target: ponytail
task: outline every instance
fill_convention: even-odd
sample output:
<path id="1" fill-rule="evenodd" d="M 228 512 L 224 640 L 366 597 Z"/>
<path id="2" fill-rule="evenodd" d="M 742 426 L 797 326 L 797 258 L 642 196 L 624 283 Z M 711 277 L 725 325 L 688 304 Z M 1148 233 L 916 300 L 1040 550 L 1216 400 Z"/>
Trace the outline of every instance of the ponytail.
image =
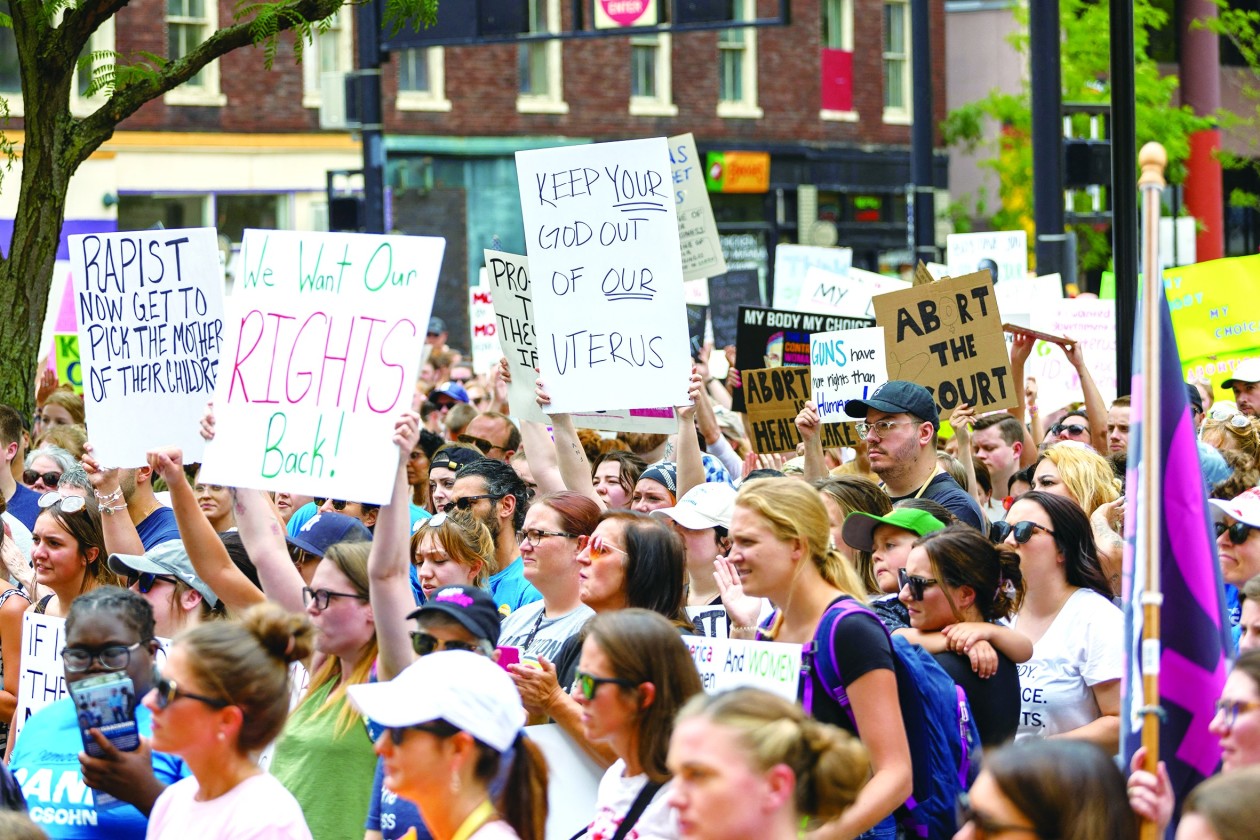
<path id="1" fill-rule="evenodd" d="M 798 774 L 795 796 L 796 812 L 820 824 L 836 819 L 853 804 L 862 788 L 871 776 L 871 767 L 867 750 L 857 738 L 837 727 L 806 718 L 798 723 L 804 746 L 804 760 L 800 768 L 792 767 Z"/>
<path id="2" fill-rule="evenodd" d="M 522 840 L 544 840 L 548 806 L 547 800 L 548 768 L 540 749 L 531 739 L 519 734 L 512 750 L 514 754 L 506 782 L 501 792 L 497 806 L 504 819 Z M 495 774 L 499 764 L 495 760 Z"/>

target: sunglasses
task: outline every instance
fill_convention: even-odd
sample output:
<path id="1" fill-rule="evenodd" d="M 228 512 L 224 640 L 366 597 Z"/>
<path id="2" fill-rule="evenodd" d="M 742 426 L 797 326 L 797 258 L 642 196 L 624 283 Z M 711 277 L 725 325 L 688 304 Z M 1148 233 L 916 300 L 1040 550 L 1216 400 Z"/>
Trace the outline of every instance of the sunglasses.
<path id="1" fill-rule="evenodd" d="M 494 444 L 486 439 L 466 434 L 461 434 L 456 437 L 458 442 L 475 446 L 483 455 L 487 455 L 493 450 L 498 449 L 501 451 L 507 451 L 504 447 Z"/>
<path id="2" fill-rule="evenodd" d="M 636 688 L 638 684 L 630 680 L 619 678 L 600 678 L 584 672 L 578 671 L 575 675 L 575 679 L 570 693 L 579 692 L 583 698 L 589 701 L 593 699 L 600 686 L 607 684 L 616 685 L 625 688 Z"/>
<path id="3" fill-rule="evenodd" d="M 496 503 L 504 497 L 503 495 L 487 494 L 478 494 L 480 495 L 467 496 L 450 502 L 443 506 L 442 512 L 448 514 L 457 509 L 461 511 L 468 511 L 474 503 L 480 500 L 487 499 Z"/>
<path id="4" fill-rule="evenodd" d="M 23 471 L 22 476 L 23 483 L 29 486 L 34 484 L 41 479 L 46 486 L 56 486 L 62 474 L 58 472 L 48 472 L 40 473 L 34 470 L 27 469 Z"/>
<path id="5" fill-rule="evenodd" d="M 99 662 L 102 668 L 109 671 L 117 671 L 125 669 L 130 663 L 131 652 L 137 649 L 151 640 L 142 640 L 131 645 L 108 645 L 94 652 L 79 647 L 67 647 L 62 650 L 61 657 L 66 671 L 78 673 L 86 671 L 91 668 L 93 661 Z"/>
<path id="6" fill-rule="evenodd" d="M 395 747 L 401 747 L 408 731 L 417 731 L 427 733 L 439 738 L 448 738 L 460 730 L 442 721 L 434 721 L 426 723 L 400 727 L 387 727 L 385 731 L 389 733 L 390 740 Z"/>
<path id="7" fill-rule="evenodd" d="M 345 500 L 336 499 L 332 499 L 331 504 L 334 510 L 338 512 L 343 512 L 349 503 L 352 503 Z M 331 501 L 326 497 L 313 497 L 313 501 L 317 508 L 322 508 L 326 502 Z"/>
<path id="8" fill-rule="evenodd" d="M 161 581 L 175 585 L 181 582 L 177 578 L 167 575 L 152 573 L 140 573 L 139 575 L 128 575 L 128 587 L 136 587 L 141 594 L 148 594 L 152 589 L 156 582 Z"/>
<path id="9" fill-rule="evenodd" d="M 86 506 L 85 497 L 73 495 L 64 495 L 55 490 L 50 490 L 39 497 L 38 504 L 41 509 L 46 509 L 60 502 L 62 511 L 66 513 L 73 513 L 83 510 Z"/>
<path id="10" fill-rule="evenodd" d="M 1076 424 L 1056 424 L 1051 428 L 1051 432 L 1056 435 L 1066 432 L 1070 435 L 1078 435 L 1085 434 L 1088 430 L 1087 426 Z"/>
<path id="11" fill-rule="evenodd" d="M 1008 536 L 1012 534 L 1018 544 L 1027 544 L 1036 530 L 1040 530 L 1052 536 L 1056 532 L 1032 521 L 1022 521 L 1013 525 L 1004 521 L 999 521 L 991 524 L 990 529 L 990 540 L 995 543 L 1005 542 Z"/>
<path id="12" fill-rule="evenodd" d="M 1236 522 L 1232 525 L 1227 526 L 1222 522 L 1215 522 L 1214 527 L 1217 539 L 1224 534 L 1228 533 L 1230 542 L 1234 545 L 1240 545 L 1246 542 L 1250 535 L 1250 533 L 1255 527 L 1242 522 Z"/>
<path id="13" fill-rule="evenodd" d="M 447 651 L 453 651 L 478 652 L 480 648 L 479 643 L 456 640 L 440 640 L 431 634 L 421 631 L 411 631 L 410 635 L 413 649 L 418 656 L 426 656 L 438 650 Z"/>
<path id="14" fill-rule="evenodd" d="M 938 584 L 939 580 L 924 577 L 908 575 L 904 569 L 899 569 L 898 574 L 899 588 L 909 588 L 910 595 L 912 600 L 919 602 L 923 600 L 925 596 L 925 590 Z"/>
<path id="15" fill-rule="evenodd" d="M 178 688 L 177 683 L 173 680 L 168 679 L 155 671 L 154 680 L 155 701 L 158 709 L 163 711 L 180 698 L 192 699 L 200 702 L 215 709 L 222 709 L 234 704 L 224 700 L 184 691 Z"/>
<path id="16" fill-rule="evenodd" d="M 587 550 L 590 557 L 595 560 L 601 560 L 615 553 L 627 554 L 626 550 L 616 546 L 606 540 L 600 535 L 596 535 L 586 539 L 584 548 Z"/>
<path id="17" fill-rule="evenodd" d="M 318 611 L 327 610 L 332 598 L 348 598 L 367 601 L 368 597 L 354 593 L 347 593 L 335 592 L 324 589 L 313 590 L 309 587 L 303 587 L 303 593 L 304 605 L 309 606 L 313 603 Z"/>

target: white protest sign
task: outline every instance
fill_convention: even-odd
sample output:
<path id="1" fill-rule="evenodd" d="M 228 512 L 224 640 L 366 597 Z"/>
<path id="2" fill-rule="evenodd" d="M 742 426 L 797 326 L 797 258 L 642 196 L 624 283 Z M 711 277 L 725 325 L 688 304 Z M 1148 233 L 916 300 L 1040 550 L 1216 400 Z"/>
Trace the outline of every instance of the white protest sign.
<path id="1" fill-rule="evenodd" d="M 487 375 L 503 356 L 497 336 L 497 328 L 495 314 L 492 302 L 492 292 L 485 267 L 479 271 L 479 284 L 469 289 L 469 315 L 471 335 L 471 351 L 473 359 L 473 369 L 476 374 Z"/>
<path id="2" fill-rule="evenodd" d="M 597 412 L 581 412 L 572 414 L 571 418 L 575 427 L 614 432 L 634 432 L 652 434 L 672 434 L 678 431 L 678 423 L 673 408 L 660 408 Z"/>
<path id="3" fill-rule="evenodd" d="M 187 463 L 200 461 L 204 443 L 199 434 L 199 421 L 215 388 L 223 337 L 223 277 L 215 228 L 71 235 L 69 239 L 86 413 L 96 457 L 103 466 L 128 468 L 146 465 L 146 451 L 159 444 L 182 447 Z"/>
<path id="4" fill-rule="evenodd" d="M 1064 299 L 1061 278 L 1058 273 L 1029 278 L 1005 279 L 995 285 L 994 289 L 999 311 L 1004 322 L 1032 328 L 1031 320 L 1033 313 L 1053 311 L 1060 301 Z"/>
<path id="5" fill-rule="evenodd" d="M 1117 396 L 1116 365 L 1116 336 L 1114 300 L 1074 298 L 1059 301 L 1046 311 L 1033 313 L 1031 328 L 1042 332 L 1073 339 L 1079 343 L 1090 373 L 1105 403 L 1110 404 Z M 1079 376 L 1061 348 L 1049 342 L 1037 341 L 1025 367 L 1025 375 L 1036 379 L 1038 390 L 1038 403 L 1046 413 L 1084 398 Z"/>
<path id="6" fill-rule="evenodd" d="M 863 399 L 888 380 L 885 346 L 885 331 L 881 326 L 859 329 L 810 334 L 810 369 L 812 398 L 818 408 L 820 423 L 856 422 L 859 418 L 848 417 L 843 408 L 848 400 Z"/>
<path id="7" fill-rule="evenodd" d="M 533 288 L 533 301 L 541 370 L 556 412 L 573 412 L 685 404 L 691 364 L 676 216 L 667 142 L 662 138 L 517 152 L 516 161 Z"/>
<path id="8" fill-rule="evenodd" d="M 807 271 L 800 301 L 803 311 L 867 318 L 874 318 L 873 296 L 910 287 L 910 283 L 860 269 L 850 267 L 847 275 L 838 275 L 816 267 L 810 267 Z"/>
<path id="9" fill-rule="evenodd" d="M 708 280 L 705 278 L 684 282 L 684 297 L 685 303 L 700 306 L 708 306 L 710 302 L 708 286 Z"/>
<path id="10" fill-rule="evenodd" d="M 750 686 L 761 688 L 792 701 L 796 700 L 801 664 L 801 645 L 683 635 L 683 641 L 687 646 L 699 671 L 704 689 L 707 693 L 714 693 L 737 687 Z"/>
<path id="11" fill-rule="evenodd" d="M 810 269 L 818 269 L 829 274 L 844 277 L 848 275 L 852 262 L 852 248 L 842 248 L 779 244 L 775 249 L 773 296 L 772 309 L 799 310 Z"/>
<path id="12" fill-rule="evenodd" d="M 226 308 L 223 363 L 215 391 L 216 439 L 207 445 L 202 475 L 210 483 L 333 497 L 378 504 L 389 501 L 399 454 L 391 438 L 399 413 L 410 408 L 445 242 L 433 237 L 246 230 L 241 252 L 243 275 Z"/>
<path id="13" fill-rule="evenodd" d="M 508 400 L 513 415 L 519 420 L 549 424 L 551 419 L 538 407 L 535 397 L 536 370 L 539 360 L 533 317 L 532 292 L 527 257 L 486 249 L 484 253 L 487 280 L 496 321 L 496 333 L 503 355 L 507 358 L 511 375 Z"/>
<path id="14" fill-rule="evenodd" d="M 989 266 L 983 261 L 990 260 L 995 264 L 997 272 L 995 280 L 1002 281 L 1024 279 L 1028 272 L 1027 247 L 1027 233 L 1022 230 L 957 234 L 947 235 L 947 258 L 948 272 L 951 277 L 958 277 L 973 273 Z"/>
<path id="15" fill-rule="evenodd" d="M 545 833 L 546 840 L 568 840 L 582 831 L 594 818 L 599 784 L 604 774 L 603 769 L 566 733 L 556 724 L 526 726 L 525 733 L 543 754 L 548 766 L 548 809 Z"/>
<path id="16" fill-rule="evenodd" d="M 689 133 L 668 138 L 678 225 L 683 274 L 685 280 L 693 281 L 724 273 L 728 270 L 722 250 L 706 184 L 704 166 L 697 152 L 693 135 Z M 707 306 L 707 294 L 705 302 L 687 301 Z"/>
<path id="17" fill-rule="evenodd" d="M 698 606 L 686 606 L 686 613 L 700 635 L 711 638 L 728 638 L 728 622 L 726 608 L 720 604 L 707 604 Z"/>

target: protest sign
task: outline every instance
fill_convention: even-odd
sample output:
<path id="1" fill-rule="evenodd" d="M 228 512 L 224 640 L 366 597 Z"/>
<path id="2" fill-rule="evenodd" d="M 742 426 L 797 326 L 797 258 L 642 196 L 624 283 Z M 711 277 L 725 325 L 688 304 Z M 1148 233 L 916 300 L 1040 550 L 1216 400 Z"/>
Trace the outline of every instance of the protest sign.
<path id="1" fill-rule="evenodd" d="M 752 686 L 771 692 L 791 701 L 796 702 L 801 666 L 801 645 L 794 644 L 683 635 L 683 640 L 692 655 L 706 693 L 715 693 L 738 687 Z"/>
<path id="2" fill-rule="evenodd" d="M 612 432 L 636 432 L 650 434 L 672 434 L 678 431 L 678 422 L 672 407 L 651 409 L 638 409 L 598 412 L 581 412 L 570 415 L 575 427 Z"/>
<path id="3" fill-rule="evenodd" d="M 1064 298 L 1061 276 L 1057 273 L 1029 278 L 1005 279 L 995 285 L 994 289 L 998 307 L 1004 321 L 1021 326 L 1031 327 L 1033 313 L 1051 310 Z"/>
<path id="4" fill-rule="evenodd" d="M 1260 347 L 1260 296 L 1255 291 L 1260 288 L 1260 256 L 1253 255 L 1211 261 L 1168 270 L 1164 274 L 1165 291 L 1181 358 L 1188 374 L 1205 377 L 1218 384 L 1231 375 L 1238 360 L 1255 355 Z"/>
<path id="5" fill-rule="evenodd" d="M 469 288 L 469 315 L 473 369 L 476 374 L 487 375 L 504 355 L 497 337 L 497 329 L 495 313 L 492 303 L 493 294 L 487 276 L 487 268 L 482 268 L 479 273 L 479 284 Z"/>
<path id="6" fill-rule="evenodd" d="M 1022 230 L 956 234 L 947 235 L 947 264 L 949 276 L 957 278 L 988 267 L 987 261 L 991 261 L 997 273 L 995 279 L 1001 281 L 1025 279 L 1028 272 L 1027 233 Z"/>
<path id="7" fill-rule="evenodd" d="M 545 833 L 546 840 L 567 840 L 582 833 L 594 818 L 599 784 L 603 776 L 603 769 L 557 724 L 526 726 L 525 734 L 542 752 L 548 766 L 548 809 Z"/>
<path id="8" fill-rule="evenodd" d="M 207 445 L 202 477 L 210 484 L 278 490 L 379 504 L 390 500 L 399 453 L 391 438 L 399 413 L 410 409 L 445 241 L 431 237 L 246 230 L 241 252 L 243 276 L 229 301 L 224 333 L 224 366 L 215 389 L 216 439 Z"/>
<path id="9" fill-rule="evenodd" d="M 740 306 L 761 306 L 764 302 L 759 290 L 759 278 L 756 270 L 746 269 L 732 269 L 726 273 L 709 279 L 710 321 L 712 325 L 715 347 L 723 348 L 736 345 Z"/>
<path id="10" fill-rule="evenodd" d="M 797 446 L 802 440 L 794 421 L 807 400 L 812 398 L 809 367 L 793 365 L 756 370 L 742 371 L 748 434 L 754 450 L 759 454 L 788 453 L 795 455 Z M 824 448 L 855 446 L 860 442 L 854 424 L 834 422 L 820 426 L 819 432 Z"/>
<path id="11" fill-rule="evenodd" d="M 709 298 L 708 283 L 707 279 L 700 279 L 698 280 L 684 282 L 684 302 L 690 305 L 709 306 Z"/>
<path id="12" fill-rule="evenodd" d="M 666 139 L 655 138 L 517 152 L 516 159 L 530 271 L 534 278 L 533 303 L 541 371 L 556 412 L 569 412 L 685 404 L 691 364 L 688 342 L 677 222 Z"/>
<path id="13" fill-rule="evenodd" d="M 527 257 L 486 249 L 484 253 L 488 285 L 491 292 L 496 324 L 496 333 L 503 355 L 507 358 L 512 379 L 509 388 L 509 403 L 516 419 L 548 424 L 550 420 L 538 407 L 535 397 L 535 385 L 537 378 L 538 353 L 533 318 L 532 291 Z"/>
<path id="14" fill-rule="evenodd" d="M 728 638 L 728 624 L 726 608 L 720 604 L 707 604 L 698 606 L 686 606 L 686 613 L 699 635 L 711 638 Z"/>
<path id="15" fill-rule="evenodd" d="M 687 304 L 687 314 L 690 352 L 693 358 L 699 358 L 703 348 L 708 312 L 708 307 Z"/>
<path id="16" fill-rule="evenodd" d="M 889 380 L 908 380 L 923 385 L 931 391 L 944 419 L 961 403 L 967 403 L 982 413 L 1016 406 L 1020 384 L 1010 378 L 1010 364 L 1000 317 L 988 271 L 976 273 L 878 296 L 874 299 L 877 323 L 884 329 Z"/>
<path id="17" fill-rule="evenodd" d="M 811 268 L 820 270 L 828 274 L 842 277 L 847 276 L 852 262 L 852 249 L 784 244 L 778 244 L 775 252 L 772 306 L 776 309 L 795 309 L 802 305 L 803 292 L 808 282 L 807 276 Z"/>
<path id="18" fill-rule="evenodd" d="M 58 382 L 62 384 L 69 384 L 77 394 L 83 395 L 83 375 L 79 347 L 79 341 L 77 333 L 55 333 L 53 337 L 54 359 Z"/>
<path id="19" fill-rule="evenodd" d="M 136 467 L 146 465 L 146 451 L 157 445 L 179 445 L 189 463 L 200 461 L 204 443 L 199 435 L 199 421 L 215 387 L 223 336 L 223 278 L 214 228 L 71 235 L 69 241 L 76 306 L 86 416 L 97 460 L 105 467 Z"/>
<path id="20" fill-rule="evenodd" d="M 878 326 L 861 329 L 811 334 L 810 339 L 810 360 L 811 390 L 819 415 L 822 424 L 856 422 L 857 418 L 849 417 L 844 411 L 844 405 L 848 400 L 865 398 L 888 379 L 883 329 Z"/>
<path id="21" fill-rule="evenodd" d="M 809 365 L 809 336 L 816 332 L 826 332 L 875 326 L 875 319 L 787 311 L 742 305 L 739 309 L 735 367 L 740 370 L 787 365 Z M 734 411 L 744 411 L 744 396 L 738 388 L 732 395 Z"/>
<path id="22" fill-rule="evenodd" d="M 846 276 L 837 275 L 812 266 L 807 273 L 804 291 L 799 308 L 813 312 L 823 312 L 857 317 L 874 318 L 874 312 L 872 300 L 875 295 L 906 288 L 911 284 L 902 280 L 851 267 Z"/>
<path id="23" fill-rule="evenodd" d="M 1071 339 L 1080 345 L 1088 369 L 1106 404 L 1110 404 L 1117 397 L 1115 311 L 1114 301 L 1108 300 L 1073 298 L 1058 301 L 1055 305 L 1032 315 L 1033 329 Z M 1050 411 L 1082 399 L 1082 391 L 1079 375 L 1062 350 L 1050 342 L 1037 341 L 1025 367 L 1025 375 L 1036 379 L 1039 405 Z"/>
<path id="24" fill-rule="evenodd" d="M 704 176 L 704 166 L 699 157 L 693 135 L 688 133 L 668 138 L 674 188 L 683 276 L 689 281 L 705 278 L 726 272 L 727 268 L 718 237 L 717 229 Z"/>

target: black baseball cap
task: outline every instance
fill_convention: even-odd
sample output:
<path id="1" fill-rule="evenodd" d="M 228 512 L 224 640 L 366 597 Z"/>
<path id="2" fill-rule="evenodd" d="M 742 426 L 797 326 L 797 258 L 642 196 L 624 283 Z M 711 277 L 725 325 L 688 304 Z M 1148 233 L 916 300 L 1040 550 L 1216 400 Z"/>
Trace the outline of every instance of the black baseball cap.
<path id="1" fill-rule="evenodd" d="M 940 426 L 939 413 L 931 393 L 924 386 L 904 380 L 892 380 L 882 385 L 866 400 L 850 400 L 845 403 L 845 412 L 849 417 L 864 418 L 869 409 L 891 414 L 908 413 L 932 423 L 935 429 L 939 431 Z"/>
<path id="2" fill-rule="evenodd" d="M 451 585 L 439 589 L 419 608 L 408 615 L 408 619 L 416 619 L 427 613 L 440 612 L 452 618 L 479 639 L 485 639 L 497 647 L 500 636 L 500 626 L 501 616 L 491 595 L 486 591 L 477 587 L 462 585 Z"/>
<path id="3" fill-rule="evenodd" d="M 448 445 L 434 454 L 431 459 L 431 468 L 446 468 L 456 473 L 462 466 L 485 459 L 483 454 L 478 450 L 472 447 Z"/>

